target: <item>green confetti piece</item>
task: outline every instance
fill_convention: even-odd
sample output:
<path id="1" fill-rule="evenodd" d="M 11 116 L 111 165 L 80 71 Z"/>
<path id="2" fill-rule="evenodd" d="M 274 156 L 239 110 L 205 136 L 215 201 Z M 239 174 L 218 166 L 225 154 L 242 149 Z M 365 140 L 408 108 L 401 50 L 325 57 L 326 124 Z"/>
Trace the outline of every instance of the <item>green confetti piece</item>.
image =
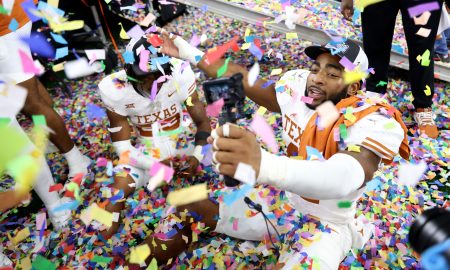
<path id="1" fill-rule="evenodd" d="M 10 15 L 9 10 L 5 9 L 1 4 L 0 7 L 0 14 L 4 14 L 9 15 L 9 13 Z"/>
<path id="2" fill-rule="evenodd" d="M 101 263 L 108 263 L 112 261 L 112 258 L 110 257 L 106 257 L 95 255 L 91 260 L 92 262 Z"/>
<path id="3" fill-rule="evenodd" d="M 13 127 L 5 125 L 0 125 L 0 174 L 4 170 L 6 165 L 18 156 L 24 149 L 28 143 L 28 139 L 25 134 L 20 132 Z"/>
<path id="4" fill-rule="evenodd" d="M 147 270 L 158 270 L 158 267 L 157 262 L 155 258 L 153 258 L 150 264 L 146 269 Z"/>
<path id="5" fill-rule="evenodd" d="M 387 83 L 386 81 L 379 81 L 376 86 L 377 87 L 381 86 L 379 87 L 381 87 L 388 84 Z"/>
<path id="6" fill-rule="evenodd" d="M 227 58 L 225 61 L 224 65 L 218 69 L 217 74 L 217 78 L 219 78 L 223 76 L 227 70 L 228 64 L 230 60 L 230 58 Z"/>
<path id="7" fill-rule="evenodd" d="M 0 117 L 0 126 L 5 126 L 9 124 L 11 120 L 10 118 Z"/>
<path id="8" fill-rule="evenodd" d="M 182 127 L 180 127 L 174 130 L 168 131 L 163 131 L 158 133 L 157 136 L 170 136 L 175 135 L 179 133 L 183 130 Z"/>
<path id="9" fill-rule="evenodd" d="M 386 123 L 383 127 L 385 127 L 383 128 L 387 130 L 395 128 L 396 126 L 394 122 L 390 122 Z"/>
<path id="10" fill-rule="evenodd" d="M 347 128 L 346 128 L 345 124 L 341 124 L 339 127 L 340 133 L 340 135 L 342 139 L 346 139 L 348 136 L 347 132 Z"/>
<path id="11" fill-rule="evenodd" d="M 49 260 L 48 260 L 40 255 L 38 255 L 34 261 L 32 263 L 32 268 L 36 270 L 55 270 L 56 268 L 55 264 Z"/>
<path id="12" fill-rule="evenodd" d="M 39 126 L 39 125 L 43 126 L 47 126 L 45 116 L 43 115 L 32 115 L 32 119 L 34 124 L 36 125 L 34 126 Z"/>
<path id="13" fill-rule="evenodd" d="M 141 81 L 134 78 L 130 76 L 127 76 L 127 79 L 131 81 L 138 82 L 140 83 Z"/>
<path id="14" fill-rule="evenodd" d="M 338 204 L 338 208 L 350 208 L 352 204 L 352 202 L 350 201 L 339 201 Z"/>

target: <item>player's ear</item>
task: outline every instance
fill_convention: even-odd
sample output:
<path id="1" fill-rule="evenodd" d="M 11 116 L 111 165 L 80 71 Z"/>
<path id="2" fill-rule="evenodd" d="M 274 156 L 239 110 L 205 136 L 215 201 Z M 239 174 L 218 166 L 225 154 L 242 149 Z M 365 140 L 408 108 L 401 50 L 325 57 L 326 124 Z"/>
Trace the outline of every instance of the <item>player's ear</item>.
<path id="1" fill-rule="evenodd" d="M 360 82 L 355 82 L 348 85 L 347 92 L 348 96 L 352 96 L 356 95 L 359 90 L 360 90 L 361 84 Z"/>

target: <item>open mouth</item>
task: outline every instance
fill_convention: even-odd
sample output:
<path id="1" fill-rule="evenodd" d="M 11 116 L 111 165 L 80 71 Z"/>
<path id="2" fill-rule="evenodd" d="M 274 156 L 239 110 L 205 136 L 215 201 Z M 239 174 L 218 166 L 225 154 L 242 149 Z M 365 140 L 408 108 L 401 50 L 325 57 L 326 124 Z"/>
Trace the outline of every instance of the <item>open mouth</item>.
<path id="1" fill-rule="evenodd" d="M 310 86 L 308 89 L 308 97 L 312 98 L 316 100 L 324 97 L 325 95 L 325 93 L 320 89 L 314 86 Z"/>

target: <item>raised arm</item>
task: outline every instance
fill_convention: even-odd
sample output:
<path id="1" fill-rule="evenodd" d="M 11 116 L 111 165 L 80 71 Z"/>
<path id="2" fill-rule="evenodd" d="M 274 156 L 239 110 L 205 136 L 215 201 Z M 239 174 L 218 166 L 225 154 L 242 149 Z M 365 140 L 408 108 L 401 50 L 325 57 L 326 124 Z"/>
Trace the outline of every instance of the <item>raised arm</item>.
<path id="1" fill-rule="evenodd" d="M 180 37 L 169 33 L 162 29 L 158 29 L 162 36 L 163 43 L 161 46 L 160 51 L 163 53 L 173 57 L 189 61 L 203 71 L 210 77 L 217 78 L 217 71 L 224 65 L 225 61 L 224 59 L 220 59 L 217 61 L 208 65 L 204 60 L 204 53 L 192 46 L 186 41 Z M 230 76 L 239 72 L 243 74 L 243 85 L 246 96 L 259 105 L 265 107 L 269 110 L 275 112 L 280 112 L 280 108 L 277 102 L 275 87 L 273 83 L 265 88 L 262 87 L 266 81 L 262 79 L 258 79 L 253 86 L 250 86 L 248 82 L 248 72 L 246 68 L 237 64 L 229 62 L 224 76 Z"/>

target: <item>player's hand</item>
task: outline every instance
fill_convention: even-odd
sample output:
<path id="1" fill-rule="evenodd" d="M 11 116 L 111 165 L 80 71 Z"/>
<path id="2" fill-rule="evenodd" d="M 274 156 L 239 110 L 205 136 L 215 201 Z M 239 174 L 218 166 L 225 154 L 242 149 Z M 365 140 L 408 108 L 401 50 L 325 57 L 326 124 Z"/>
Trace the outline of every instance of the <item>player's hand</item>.
<path id="1" fill-rule="evenodd" d="M 192 177 L 196 175 L 197 173 L 197 169 L 200 164 L 200 161 L 196 158 L 193 156 L 188 156 L 185 162 L 190 166 L 184 171 L 180 172 L 180 174 L 179 175 L 183 177 Z"/>
<path id="2" fill-rule="evenodd" d="M 170 33 L 163 29 L 159 27 L 158 26 L 157 31 L 160 35 L 160 36 L 163 41 L 163 43 L 159 49 L 159 52 L 175 58 L 180 58 L 179 50 L 174 41 L 177 38 L 182 39 L 182 38 L 174 34 Z"/>
<path id="3" fill-rule="evenodd" d="M 342 0 L 341 3 L 341 12 L 345 19 L 349 21 L 352 21 L 353 13 L 354 13 L 353 0 Z"/>
<path id="4" fill-rule="evenodd" d="M 195 66 L 196 66 L 201 59 L 204 53 L 189 43 L 181 37 L 175 34 L 169 33 L 165 30 L 161 28 L 157 28 L 157 32 L 160 33 L 163 43 L 158 50 L 160 52 L 175 58 L 177 58 L 188 61 Z"/>
<path id="5" fill-rule="evenodd" d="M 213 144 L 213 159 L 216 164 L 216 168 L 221 174 L 234 177 L 237 167 L 240 162 L 248 164 L 254 169 L 257 177 L 259 175 L 261 159 L 261 152 L 259 143 L 257 142 L 255 134 L 254 134 L 235 125 L 229 124 L 226 124 L 212 131 L 212 136 L 208 138 L 208 143 Z M 229 125 L 229 132 L 228 136 L 224 136 L 224 126 Z"/>

